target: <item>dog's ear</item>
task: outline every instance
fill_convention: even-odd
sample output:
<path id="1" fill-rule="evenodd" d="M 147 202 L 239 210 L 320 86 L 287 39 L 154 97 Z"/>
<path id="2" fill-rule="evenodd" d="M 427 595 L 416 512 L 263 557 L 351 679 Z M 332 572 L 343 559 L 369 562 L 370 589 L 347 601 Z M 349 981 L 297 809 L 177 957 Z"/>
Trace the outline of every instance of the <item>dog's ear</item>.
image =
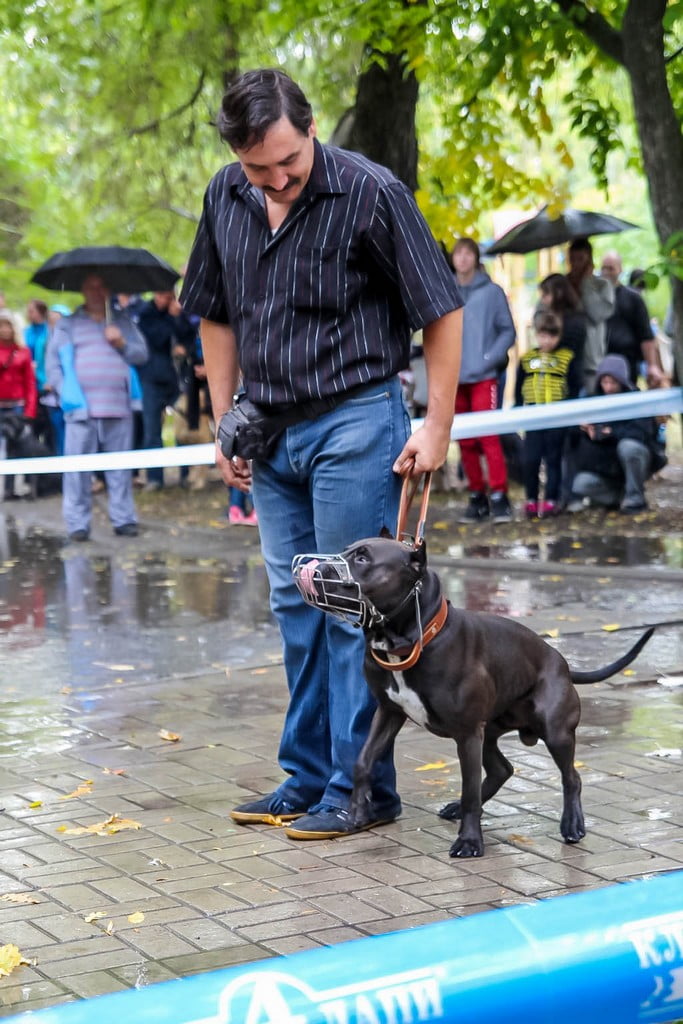
<path id="1" fill-rule="evenodd" d="M 381 538 L 394 540 L 394 536 L 385 524 L 381 530 L 379 535 Z"/>
<path id="2" fill-rule="evenodd" d="M 415 570 L 418 575 L 421 575 L 425 568 L 426 564 L 426 546 L 424 541 L 420 541 L 416 546 L 411 549 L 410 566 Z"/>

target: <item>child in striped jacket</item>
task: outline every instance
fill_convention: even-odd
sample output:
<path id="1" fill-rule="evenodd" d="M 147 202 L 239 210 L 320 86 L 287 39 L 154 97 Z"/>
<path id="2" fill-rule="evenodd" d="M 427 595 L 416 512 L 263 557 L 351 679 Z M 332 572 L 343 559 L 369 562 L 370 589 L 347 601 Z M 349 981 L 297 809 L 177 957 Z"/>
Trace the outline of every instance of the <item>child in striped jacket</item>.
<path id="1" fill-rule="evenodd" d="M 570 349 L 559 345 L 562 328 L 561 317 L 548 310 L 538 310 L 533 321 L 537 345 L 522 356 L 518 365 L 516 385 L 516 405 L 537 405 L 577 397 L 581 384 L 580 375 L 574 354 Z M 563 451 L 567 428 L 547 428 L 526 432 L 523 448 L 523 471 L 526 500 L 525 513 L 527 518 L 555 516 L 560 510 L 560 498 Z M 545 462 L 545 491 L 543 500 L 539 501 L 541 464 Z"/>

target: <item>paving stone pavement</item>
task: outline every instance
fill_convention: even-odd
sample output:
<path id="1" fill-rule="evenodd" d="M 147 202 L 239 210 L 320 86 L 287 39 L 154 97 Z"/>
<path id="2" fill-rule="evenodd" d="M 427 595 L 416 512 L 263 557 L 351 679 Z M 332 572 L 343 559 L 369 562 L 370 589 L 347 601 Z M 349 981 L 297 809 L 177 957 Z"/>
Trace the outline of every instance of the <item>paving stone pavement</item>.
<path id="1" fill-rule="evenodd" d="M 465 603 L 484 594 L 492 610 L 511 608 L 535 629 L 545 632 L 579 668 L 612 660 L 652 617 L 644 594 L 655 589 L 662 628 L 628 675 L 581 690 L 583 713 L 577 746 L 588 834 L 578 846 L 564 845 L 559 834 L 561 791 L 557 772 L 544 747 L 526 748 L 513 736 L 501 743 L 516 773 L 484 811 L 485 857 L 456 861 L 447 856 L 456 828 L 435 815 L 460 789 L 454 746 L 408 724 L 397 739 L 396 756 L 404 810 L 398 822 L 340 841 L 295 843 L 280 828 L 234 825 L 226 815 L 231 805 L 272 788 L 281 780 L 275 756 L 284 707 L 285 683 L 273 624 L 261 627 L 261 642 L 231 660 L 229 649 L 248 634 L 243 627 L 221 639 L 226 659 L 188 668 L 180 654 L 163 663 L 163 672 L 127 670 L 137 640 L 120 625 L 120 661 L 80 688 L 75 662 L 53 660 L 53 669 L 16 632 L 13 650 L 21 675 L 3 674 L 0 695 L 5 722 L 0 761 L 0 942 L 16 944 L 30 963 L 0 981 L 0 1016 L 262 959 L 683 868 L 683 687 L 675 684 L 683 669 L 680 596 L 683 573 L 662 568 L 645 580 L 634 570 L 555 564 L 471 567 L 444 554 L 435 560 L 452 599 Z M 115 627 L 104 617 L 71 624 L 71 639 L 84 659 L 96 663 L 97 632 Z M 107 821 L 113 814 L 136 825 L 105 836 L 69 830 Z M 116 558 L 141 562 L 155 544 L 147 539 Z M 104 539 L 88 559 L 110 557 L 113 541 Z M 188 548 L 207 549 L 205 533 L 183 539 Z M 250 536 L 250 558 L 258 564 L 258 541 Z M 176 742 L 160 738 L 160 728 L 180 734 Z M 162 644 L 173 649 L 173 632 L 165 633 Z M 245 558 L 241 539 L 233 557 Z M 144 635 L 153 644 L 153 623 Z M 600 628 L 617 622 L 616 633 Z"/>

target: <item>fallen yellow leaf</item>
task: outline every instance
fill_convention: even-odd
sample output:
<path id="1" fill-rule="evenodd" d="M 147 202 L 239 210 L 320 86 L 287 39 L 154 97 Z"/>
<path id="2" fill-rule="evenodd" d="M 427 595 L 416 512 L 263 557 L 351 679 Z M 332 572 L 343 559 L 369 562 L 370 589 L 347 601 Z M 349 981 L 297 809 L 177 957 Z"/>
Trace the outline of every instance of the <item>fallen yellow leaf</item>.
<path id="1" fill-rule="evenodd" d="M 28 966 L 30 962 L 24 958 L 16 945 L 12 944 L 8 944 L 0 947 L 0 977 L 8 977 L 16 967 L 23 966 Z"/>
<path id="2" fill-rule="evenodd" d="M 29 804 L 29 808 L 37 808 L 43 805 L 41 800 L 37 800 L 30 803 Z"/>
<path id="3" fill-rule="evenodd" d="M 633 669 L 628 668 L 624 670 L 623 670 L 622 674 L 626 676 L 634 676 L 637 672 Z"/>
<path id="4" fill-rule="evenodd" d="M 118 776 L 125 776 L 127 772 L 123 769 L 113 769 L 103 768 L 101 773 L 108 774 Z"/>
<path id="5" fill-rule="evenodd" d="M 601 627 L 603 631 L 612 632 L 617 631 L 621 628 L 619 624 L 606 624 Z"/>
<path id="6" fill-rule="evenodd" d="M 552 628 L 542 631 L 541 636 L 546 636 L 550 638 L 559 638 L 559 628 Z"/>
<path id="7" fill-rule="evenodd" d="M 533 845 L 534 841 L 527 837 L 517 834 L 511 834 L 507 837 L 511 842 L 516 843 L 527 845 Z"/>
<path id="8" fill-rule="evenodd" d="M 427 763 L 416 768 L 414 770 L 418 772 L 425 771 L 435 770 L 447 767 L 447 763 L 443 761 L 436 761 L 438 762 Z"/>
<path id="9" fill-rule="evenodd" d="M 104 911 L 99 911 L 95 912 L 92 912 L 85 916 L 83 920 L 87 923 L 92 923 L 96 921 L 105 916 L 106 916 Z"/>
<path id="10" fill-rule="evenodd" d="M 67 828 L 66 826 L 58 826 L 57 831 L 72 835 L 80 835 L 91 834 L 104 836 L 113 834 L 126 829 L 137 830 L 142 827 L 140 823 L 130 819 L 120 818 L 115 814 L 103 822 L 94 824 L 90 826 L 84 827 Z"/>
<path id="11" fill-rule="evenodd" d="M 23 893 L 7 893 L 0 896 L 0 900 L 15 904 L 40 904 L 39 900 L 35 899 L 31 892 L 25 892 Z"/>
<path id="12" fill-rule="evenodd" d="M 61 800 L 65 800 L 77 798 L 83 796 L 90 795 L 92 792 L 93 780 L 86 780 L 81 784 L 72 792 L 59 798 Z"/>
<path id="13" fill-rule="evenodd" d="M 129 923 L 134 924 L 138 924 L 144 921 L 145 914 L 139 911 L 133 913 L 129 915 L 127 919 Z"/>
<path id="14" fill-rule="evenodd" d="M 110 920 L 107 925 L 105 929 L 105 932 L 110 935 L 113 933 L 114 929 L 114 924 L 112 920 Z"/>
<path id="15" fill-rule="evenodd" d="M 269 669 L 265 668 L 258 668 L 251 671 L 252 676 L 253 675 L 262 675 L 267 673 Z"/>
<path id="16" fill-rule="evenodd" d="M 181 735 L 177 733 L 165 729 L 161 729 L 158 734 L 162 739 L 171 742 L 176 742 L 181 739 Z"/>

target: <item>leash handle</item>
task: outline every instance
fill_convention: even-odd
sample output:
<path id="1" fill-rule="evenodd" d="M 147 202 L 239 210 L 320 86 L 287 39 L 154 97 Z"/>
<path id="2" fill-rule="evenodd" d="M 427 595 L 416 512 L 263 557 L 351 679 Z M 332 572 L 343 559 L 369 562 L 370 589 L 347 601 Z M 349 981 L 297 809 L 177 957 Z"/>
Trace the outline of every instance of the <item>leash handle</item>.
<path id="1" fill-rule="evenodd" d="M 406 523 L 409 511 L 420 481 L 419 477 L 412 478 L 406 477 L 403 482 L 399 506 L 396 533 L 396 538 L 400 541 L 405 531 Z M 415 536 L 415 547 L 419 546 L 424 541 L 424 530 L 430 494 L 432 471 L 424 473 L 424 483 L 421 504 Z"/>

